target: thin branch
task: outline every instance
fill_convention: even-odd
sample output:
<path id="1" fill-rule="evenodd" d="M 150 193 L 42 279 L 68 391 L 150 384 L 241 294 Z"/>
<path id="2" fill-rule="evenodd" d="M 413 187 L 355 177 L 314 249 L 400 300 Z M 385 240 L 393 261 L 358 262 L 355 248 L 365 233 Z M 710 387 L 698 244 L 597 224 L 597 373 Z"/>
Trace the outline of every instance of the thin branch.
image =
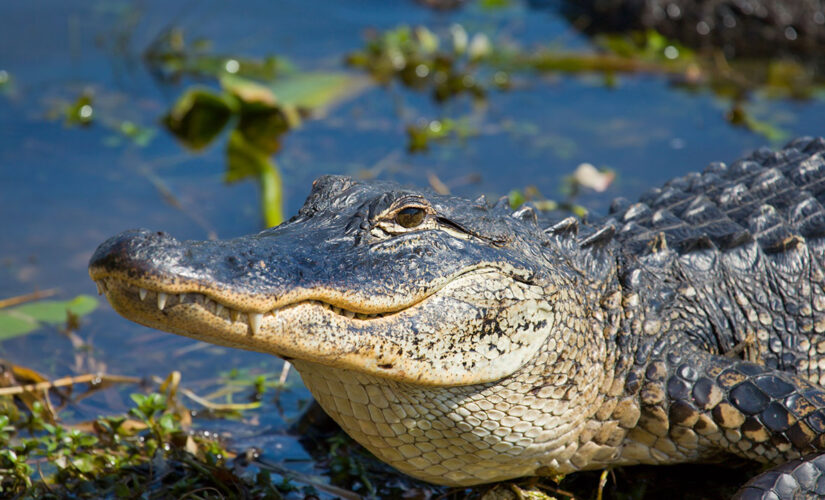
<path id="1" fill-rule="evenodd" d="M 0 300 L 0 309 L 9 307 L 32 301 L 38 300 L 52 296 L 58 293 L 57 287 L 56 288 L 39 291 Z"/>
<path id="2" fill-rule="evenodd" d="M 197 395 L 190 390 L 181 388 L 179 392 L 196 402 L 209 409 L 218 411 L 223 410 L 238 410 L 236 411 L 254 409 L 260 407 L 260 402 L 246 403 L 232 403 L 226 404 L 214 403 Z"/>
<path id="3" fill-rule="evenodd" d="M 66 377 L 52 381 L 47 381 L 31 384 L 0 388 L 0 396 L 9 395 L 15 395 L 30 392 L 42 391 L 54 388 L 70 386 L 85 383 L 89 383 L 96 384 L 105 382 L 138 384 L 142 382 L 142 378 L 128 376 L 99 374 L 85 374 L 80 376 Z"/>

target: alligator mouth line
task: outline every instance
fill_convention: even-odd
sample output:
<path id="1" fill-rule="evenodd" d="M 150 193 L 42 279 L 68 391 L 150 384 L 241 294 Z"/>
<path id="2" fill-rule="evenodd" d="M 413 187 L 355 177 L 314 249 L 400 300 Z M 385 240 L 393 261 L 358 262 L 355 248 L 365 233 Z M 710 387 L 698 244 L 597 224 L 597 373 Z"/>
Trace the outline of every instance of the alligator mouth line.
<path id="1" fill-rule="evenodd" d="M 114 287 L 118 287 L 124 292 L 134 296 L 142 303 L 155 305 L 159 311 L 178 305 L 189 304 L 195 304 L 217 317 L 234 323 L 240 321 L 246 323 L 253 334 L 258 334 L 265 315 L 275 315 L 281 310 L 301 305 L 313 305 L 318 306 L 335 314 L 354 320 L 372 320 L 395 314 L 407 308 L 379 313 L 362 313 L 349 310 L 323 301 L 310 299 L 297 301 L 263 312 L 252 312 L 238 310 L 202 293 L 196 292 L 172 293 L 162 292 L 136 286 L 117 278 L 108 277 L 96 280 L 99 294 L 104 295 Z"/>

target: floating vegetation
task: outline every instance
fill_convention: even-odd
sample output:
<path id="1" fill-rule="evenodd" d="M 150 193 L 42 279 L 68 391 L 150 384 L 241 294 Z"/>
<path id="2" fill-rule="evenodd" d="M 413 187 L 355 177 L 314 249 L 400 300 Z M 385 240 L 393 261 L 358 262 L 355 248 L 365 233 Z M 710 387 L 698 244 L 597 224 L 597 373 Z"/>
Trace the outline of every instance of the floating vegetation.
<path id="1" fill-rule="evenodd" d="M 262 215 L 267 228 L 282 223 L 282 180 L 273 156 L 280 150 L 282 137 L 287 132 L 300 126 L 303 119 L 321 114 L 330 106 L 357 93 L 364 85 L 360 78 L 341 73 L 316 72 L 312 73 L 295 73 L 267 85 L 237 76 L 227 75 L 220 79 L 222 92 L 196 87 L 188 90 L 178 99 L 163 119 L 164 126 L 185 146 L 196 151 L 211 145 L 224 130 L 229 129 L 226 152 L 227 162 L 225 181 L 231 183 L 250 178 L 258 182 L 261 192 Z"/>
<path id="2" fill-rule="evenodd" d="M 414 125 L 412 124 L 407 126 L 408 143 L 408 151 L 411 153 L 427 151 L 431 141 L 439 141 L 451 138 L 465 139 L 478 133 L 466 120 L 455 120 L 449 119 L 425 121 L 423 123 Z"/>
<path id="3" fill-rule="evenodd" d="M 825 79 L 815 67 L 790 59 L 747 59 L 727 60 L 722 53 L 699 53 L 652 30 L 595 35 L 591 50 L 574 50 L 552 47 L 540 47 L 530 50 L 511 44 L 497 44 L 485 33 L 468 34 L 461 25 L 452 25 L 445 35 L 439 35 L 422 26 L 413 28 L 402 26 L 368 38 L 365 49 L 349 54 L 347 64 L 367 71 L 379 84 L 398 82 L 412 90 L 429 92 L 438 103 L 466 94 L 483 101 L 492 90 L 506 90 L 512 87 L 514 75 L 534 73 L 558 73 L 571 75 L 594 73 L 603 75 L 606 86 L 618 85 L 617 74 L 646 73 L 666 77 L 675 87 L 693 91 L 710 91 L 733 110 L 725 115 L 732 124 L 744 127 L 773 141 L 783 140 L 785 133 L 774 126 L 749 117 L 744 103 L 752 99 L 806 99 L 823 95 L 825 91 Z M 414 126 L 409 149 L 413 151 L 422 150 L 426 130 Z"/>
<path id="4" fill-rule="evenodd" d="M 143 53 L 143 60 L 153 75 L 164 82 L 177 83 L 184 77 L 213 78 L 228 74 L 263 80 L 270 80 L 294 70 L 292 65 L 283 58 L 268 56 L 259 59 L 213 54 L 211 41 L 203 38 L 187 42 L 183 29 L 173 26 L 156 37 Z"/>
<path id="5" fill-rule="evenodd" d="M 556 201 L 545 197 L 537 187 L 530 185 L 521 190 L 517 189 L 511 190 L 508 196 L 508 201 L 512 209 L 517 209 L 529 201 L 536 209 L 546 212 L 562 212 L 571 213 L 580 218 L 586 218 L 589 210 L 576 202 L 576 198 L 581 194 L 583 188 L 599 192 L 605 191 L 615 179 L 615 172 L 608 168 L 597 168 L 588 163 L 581 163 L 573 173 L 565 178 L 559 189 L 560 193 L 564 197 L 564 201 Z"/>
<path id="6" fill-rule="evenodd" d="M 221 90 L 197 86 L 190 87 L 181 95 L 162 119 L 164 126 L 188 149 L 200 151 L 214 143 L 223 133 L 227 131 L 226 150 L 227 165 L 224 180 L 229 183 L 251 178 L 258 183 L 261 194 L 261 211 L 266 227 L 275 226 L 283 221 L 282 204 L 282 180 L 273 156 L 280 150 L 283 135 L 299 126 L 304 118 L 322 115 L 328 107 L 353 95 L 363 88 L 363 79 L 348 74 L 333 72 L 301 72 L 283 59 L 272 56 L 261 59 L 253 59 L 213 54 L 210 41 L 203 39 L 187 42 L 181 28 L 171 28 L 157 37 L 144 52 L 144 60 L 151 72 L 164 82 L 177 82 L 186 77 L 217 80 Z"/>
<path id="7" fill-rule="evenodd" d="M 412 28 L 403 26 L 369 38 L 365 49 L 349 54 L 347 64 L 368 71 L 379 83 L 400 82 L 410 89 L 431 91 L 436 101 L 443 101 L 466 93 L 478 98 L 484 98 L 491 89 L 507 89 L 512 85 L 511 74 L 515 72 L 558 72 L 572 74 L 587 72 L 600 72 L 605 74 L 646 72 L 683 75 L 694 79 L 701 70 L 693 63 L 693 52 L 665 39 L 654 32 L 645 33 L 641 38 L 606 37 L 597 42 L 597 52 L 572 51 L 546 48 L 528 50 L 512 45 L 495 45 L 486 33 L 468 34 L 464 27 L 458 24 L 451 26 L 446 37 L 440 37 L 424 26 Z"/>
<path id="8" fill-rule="evenodd" d="M 778 125 L 768 120 L 761 120 L 757 118 L 755 113 L 748 111 L 747 107 L 741 102 L 737 101 L 732 104 L 725 117 L 732 125 L 744 128 L 759 134 L 774 143 L 782 143 L 788 140 L 790 134 L 784 130 Z"/>
<path id="9" fill-rule="evenodd" d="M 86 295 L 79 295 L 73 299 L 65 301 L 43 300 L 12 306 L 17 302 L 13 299 L 6 299 L 0 302 L 0 341 L 5 340 L 32 332 L 46 325 L 57 325 L 63 323 L 70 328 L 77 323 L 79 317 L 89 314 L 97 308 L 99 302 L 96 298 Z"/>
<path id="10" fill-rule="evenodd" d="M 196 151 L 203 149 L 213 141 L 221 132 L 237 109 L 236 103 L 225 95 L 217 94 L 210 89 L 192 88 L 179 97 L 167 114 L 163 117 L 162 122 L 169 131 L 185 146 Z"/>
<path id="11" fill-rule="evenodd" d="M 452 25 L 446 42 L 423 25 L 415 28 L 403 26 L 368 39 L 365 49 L 350 54 L 347 58 L 347 64 L 368 71 L 377 82 L 384 84 L 397 80 L 411 89 L 430 91 L 436 101 L 444 101 L 457 96 L 466 94 L 478 99 L 483 98 L 490 86 L 507 86 L 510 77 L 503 73 L 482 78 L 478 73 L 480 63 L 491 55 L 491 44 L 486 34 L 478 33 L 470 37 L 461 25 Z"/>
<path id="12" fill-rule="evenodd" d="M 69 99 L 62 96 L 45 98 L 48 108 L 45 118 L 56 121 L 62 121 L 65 126 L 72 128 L 76 127 L 88 129 L 100 127 L 111 133 L 103 139 L 103 144 L 109 147 L 115 147 L 128 144 L 144 147 L 148 146 L 157 133 L 157 128 L 152 126 L 145 126 L 138 123 L 138 112 L 124 105 L 127 99 L 125 95 L 119 92 L 110 92 L 89 85 L 76 93 L 76 97 Z"/>
<path id="13" fill-rule="evenodd" d="M 14 88 L 13 79 L 11 75 L 8 71 L 0 69 L 0 94 L 8 96 L 14 94 Z"/>
<path id="14" fill-rule="evenodd" d="M 146 147 L 157 134 L 158 129 L 154 127 L 150 127 L 142 126 L 130 120 L 125 120 L 113 123 L 111 129 L 115 133 L 104 140 L 104 144 L 109 147 L 116 147 L 128 142 L 136 145 L 140 147 Z"/>
<path id="15" fill-rule="evenodd" d="M 88 126 L 92 124 L 94 120 L 94 114 L 93 99 L 90 92 L 84 92 L 72 103 L 66 106 L 64 112 L 65 121 L 66 125 L 73 126 L 73 125 Z"/>
<path id="16" fill-rule="evenodd" d="M 0 395 L 0 495 L 5 497 L 48 498 L 81 498 L 132 497 L 137 492 L 149 498 L 181 498 L 199 491 L 226 498 L 282 498 L 285 493 L 301 491 L 289 479 L 287 470 L 278 481 L 273 481 L 268 471 L 261 468 L 244 472 L 249 461 L 243 456 L 237 458 L 206 433 L 190 433 L 191 413 L 176 397 L 178 377 L 169 376 L 156 393 L 130 395 L 134 405 L 127 415 L 101 417 L 93 421 L 70 425 L 59 423 L 59 417 L 45 399 L 35 401 L 22 410 L 9 395 Z M 315 490 L 310 486 L 304 488 L 304 494 L 314 494 Z"/>

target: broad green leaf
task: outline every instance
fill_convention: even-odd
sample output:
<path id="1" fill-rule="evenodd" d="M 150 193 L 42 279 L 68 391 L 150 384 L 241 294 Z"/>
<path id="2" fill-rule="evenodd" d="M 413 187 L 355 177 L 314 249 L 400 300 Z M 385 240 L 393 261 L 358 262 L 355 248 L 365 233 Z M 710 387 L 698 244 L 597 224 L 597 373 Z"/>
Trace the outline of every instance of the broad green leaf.
<path id="1" fill-rule="evenodd" d="M 266 86 L 274 98 L 281 106 L 290 105 L 317 113 L 322 113 L 331 107 L 356 95 L 366 87 L 368 80 L 362 76 L 339 72 L 308 72 L 295 74 L 277 80 L 273 83 Z M 237 76 L 226 76 L 220 80 L 224 88 L 233 93 L 242 97 L 251 89 L 262 85 Z"/>
<path id="2" fill-rule="evenodd" d="M 79 316 L 85 315 L 96 309 L 98 302 L 96 298 L 86 295 L 80 295 L 69 301 L 58 301 L 46 300 L 28 303 L 11 309 L 12 310 L 32 318 L 37 321 L 55 324 L 66 320 L 66 315 L 67 311 Z"/>
<path id="3" fill-rule="evenodd" d="M 316 72 L 299 74 L 277 81 L 270 87 L 277 98 L 282 102 L 314 110 L 322 110 L 351 97 L 363 89 L 365 79 L 345 73 L 327 73 Z"/>
<path id="4" fill-rule="evenodd" d="M 44 324 L 58 324 L 66 321 L 68 312 L 78 316 L 86 315 L 96 309 L 98 302 L 96 298 L 86 295 L 80 295 L 71 300 L 65 301 L 44 300 L 30 303 L 7 309 L 0 309 L 0 341 L 29 333 L 39 328 Z"/>
<path id="5" fill-rule="evenodd" d="M 28 333 L 38 328 L 40 324 L 28 316 L 17 316 L 14 312 L 5 310 L 0 310 L 0 341 Z"/>
<path id="6" fill-rule="evenodd" d="M 222 130 L 230 119 L 234 111 L 232 101 L 224 96 L 207 89 L 195 88 L 189 90 L 177 100 L 170 112 L 163 119 L 164 124 L 185 146 L 198 151 L 209 145 Z"/>
<path id="7" fill-rule="evenodd" d="M 271 107 L 257 105 L 255 106 L 243 106 L 237 129 L 249 143 L 267 154 L 274 154 L 281 148 L 281 136 L 297 125 L 297 112 L 294 119 L 288 111 L 277 106 Z"/>

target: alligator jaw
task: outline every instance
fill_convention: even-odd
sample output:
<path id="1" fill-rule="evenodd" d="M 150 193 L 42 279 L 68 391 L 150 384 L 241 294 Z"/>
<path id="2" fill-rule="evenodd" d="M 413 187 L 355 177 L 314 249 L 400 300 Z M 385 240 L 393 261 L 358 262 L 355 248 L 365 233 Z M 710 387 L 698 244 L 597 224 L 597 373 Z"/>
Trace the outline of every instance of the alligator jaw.
<path id="1" fill-rule="evenodd" d="M 179 293 L 180 285 L 169 288 L 164 291 L 137 286 L 124 279 L 108 276 L 102 271 L 94 269 L 89 272 L 97 285 L 99 293 L 104 294 L 115 309 L 123 315 L 145 325 L 224 345 L 289 357 L 288 353 L 278 349 L 279 343 L 266 332 L 273 329 L 272 323 L 289 323 L 296 312 L 317 317 L 325 317 L 329 320 L 354 324 L 380 319 L 403 311 L 399 310 L 376 313 L 353 312 L 354 306 L 345 303 L 342 307 L 326 301 L 305 298 L 283 304 L 270 310 L 243 310 L 233 306 L 234 302 L 196 291 L 187 291 Z"/>
<path id="2" fill-rule="evenodd" d="M 250 336 L 258 334 L 265 315 L 274 316 L 282 309 L 303 305 L 322 308 L 334 314 L 356 321 L 363 321 L 381 318 L 400 311 L 390 311 L 379 313 L 370 313 L 354 312 L 349 304 L 335 305 L 323 300 L 306 299 L 287 304 L 267 311 L 245 311 L 236 308 L 226 302 L 209 295 L 198 292 L 187 292 L 179 293 L 168 291 L 160 291 L 133 285 L 126 281 L 108 277 L 96 279 L 99 293 L 104 294 L 110 299 L 115 292 L 125 297 L 129 297 L 132 302 L 138 301 L 145 304 L 151 310 L 153 304 L 158 311 L 170 310 L 175 306 L 196 307 L 214 316 L 216 321 L 222 320 L 230 324 L 238 322 L 245 323 L 248 327 Z"/>
<path id="3" fill-rule="evenodd" d="M 542 330 L 511 339 L 493 331 L 487 338 L 488 344 L 477 344 L 472 357 L 465 355 L 460 358 L 452 348 L 455 342 L 472 340 L 480 329 L 495 324 L 496 318 L 519 317 L 527 311 L 535 315 L 540 291 L 526 288 L 519 294 L 533 296 L 537 299 L 516 301 L 508 305 L 495 301 L 494 308 L 471 303 L 488 284 L 503 282 L 502 270 L 485 267 L 464 270 L 430 291 L 426 297 L 402 309 L 378 313 L 358 313 L 322 300 L 310 298 L 294 301 L 281 301 L 283 305 L 267 311 L 237 309 L 227 300 L 216 299 L 219 291 L 210 293 L 193 283 L 186 288 L 179 277 L 166 279 L 171 285 L 168 292 L 136 286 L 125 279 L 92 266 L 90 273 L 115 310 L 124 316 L 141 324 L 215 344 L 272 354 L 281 357 L 350 370 L 417 385 L 457 386 L 489 382 L 509 375 L 531 357 L 552 328 L 552 322 L 544 321 Z M 435 352 L 433 359 L 421 355 L 422 351 Z M 446 310 L 452 311 L 446 317 L 437 314 Z"/>

